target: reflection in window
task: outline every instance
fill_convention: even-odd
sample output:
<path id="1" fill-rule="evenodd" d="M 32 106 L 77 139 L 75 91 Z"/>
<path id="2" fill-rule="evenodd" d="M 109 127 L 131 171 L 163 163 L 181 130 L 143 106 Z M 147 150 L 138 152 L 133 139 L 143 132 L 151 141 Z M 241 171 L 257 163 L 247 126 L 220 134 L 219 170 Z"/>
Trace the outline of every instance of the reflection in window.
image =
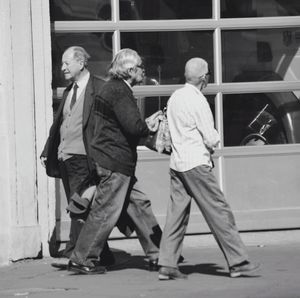
<path id="1" fill-rule="evenodd" d="M 223 80 L 226 82 L 241 81 L 239 82 L 252 81 L 271 81 L 276 80 L 295 81 L 300 79 L 300 52 L 299 48 L 300 42 L 300 28 L 287 28 L 283 29 L 271 29 L 222 31 Z"/>
<path id="2" fill-rule="evenodd" d="M 187 32 L 150 32 L 136 33 L 132 32 L 126 33 L 121 33 L 121 48 L 131 48 L 137 51 L 144 59 L 146 70 L 147 79 L 146 84 L 153 84 L 154 81 L 158 84 L 180 84 L 184 83 L 184 68 L 186 61 L 193 57 L 200 57 L 206 60 L 209 64 L 210 69 L 214 69 L 213 62 L 213 33 L 210 31 L 191 31 Z M 213 80 L 213 75 L 211 75 L 211 83 Z"/>
<path id="3" fill-rule="evenodd" d="M 280 144 L 293 143 L 300 143 L 300 107 L 299 94 L 295 92 L 286 92 L 284 93 L 272 93 L 250 94 L 224 95 L 223 104 L 224 138 L 224 146 L 253 145 Z"/>
<path id="4" fill-rule="evenodd" d="M 143 119 L 144 119 L 150 116 L 159 110 L 163 110 L 167 105 L 169 98 L 168 96 L 157 96 L 153 97 L 139 97 L 138 100 L 138 105 Z M 211 110 L 214 116 L 215 114 L 215 96 L 211 95 L 205 97 L 207 99 L 211 109 Z"/>
<path id="5" fill-rule="evenodd" d="M 300 11 L 300 0 L 221 0 L 221 17 L 226 18 L 238 18 L 249 17 L 288 16 L 295 16 L 299 15 Z"/>
<path id="6" fill-rule="evenodd" d="M 112 33 L 69 33 L 67 34 L 56 34 L 52 36 L 52 71 L 53 75 L 52 84 L 52 88 L 61 87 L 66 86 L 67 82 L 65 81 L 61 72 L 61 58 L 63 53 L 68 47 L 73 46 L 82 46 L 88 52 L 91 57 L 88 63 L 88 67 L 90 71 L 94 74 L 102 77 L 106 77 L 108 65 L 109 65 L 112 59 Z"/>
<path id="7" fill-rule="evenodd" d="M 178 0 L 120 0 L 120 20 L 150 20 L 179 19 L 195 19 L 212 18 L 212 0 L 184 0 L 186 1 Z"/>
<path id="8" fill-rule="evenodd" d="M 111 0 L 50 0 L 50 17 L 51 21 L 80 20 L 111 20 Z"/>

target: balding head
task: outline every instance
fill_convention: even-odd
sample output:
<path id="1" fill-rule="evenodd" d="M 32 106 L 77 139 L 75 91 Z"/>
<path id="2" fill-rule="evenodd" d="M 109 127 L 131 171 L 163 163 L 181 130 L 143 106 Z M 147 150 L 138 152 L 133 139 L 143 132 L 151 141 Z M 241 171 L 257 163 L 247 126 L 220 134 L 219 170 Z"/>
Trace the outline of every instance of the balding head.
<path id="1" fill-rule="evenodd" d="M 186 82 L 191 84 L 197 86 L 206 79 L 205 76 L 208 72 L 208 65 L 206 61 L 204 59 L 196 57 L 189 60 L 187 62 L 185 66 L 185 74 Z"/>

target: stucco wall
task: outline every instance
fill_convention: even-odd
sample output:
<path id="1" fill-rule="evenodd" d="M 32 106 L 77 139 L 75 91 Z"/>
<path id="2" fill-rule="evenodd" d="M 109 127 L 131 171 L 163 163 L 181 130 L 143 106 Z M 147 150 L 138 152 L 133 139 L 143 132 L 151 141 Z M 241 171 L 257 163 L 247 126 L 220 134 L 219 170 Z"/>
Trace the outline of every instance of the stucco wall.
<path id="1" fill-rule="evenodd" d="M 38 157 L 46 137 L 49 124 L 52 120 L 51 103 L 51 92 L 50 27 L 48 2 L 40 0 L 1 0 L 0 5 L 1 20 L 0 27 L 1 34 L 0 39 L 0 109 L 1 113 L 0 124 L 0 139 L 1 143 L 0 156 L 1 171 L 0 178 L 0 198 L 1 202 L 0 215 L 0 239 L 1 243 L 0 256 L 0 265 L 7 264 L 11 261 L 29 257 L 36 257 L 40 253 L 48 255 L 47 243 L 50 236 L 51 226 L 54 227 L 54 218 L 52 210 L 52 205 L 54 189 L 41 168 Z"/>

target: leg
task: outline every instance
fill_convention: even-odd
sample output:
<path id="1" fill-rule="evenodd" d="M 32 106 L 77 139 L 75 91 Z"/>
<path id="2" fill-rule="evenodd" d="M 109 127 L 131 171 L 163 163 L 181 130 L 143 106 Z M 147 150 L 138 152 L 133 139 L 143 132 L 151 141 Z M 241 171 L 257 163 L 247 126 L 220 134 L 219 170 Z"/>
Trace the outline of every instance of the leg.
<path id="1" fill-rule="evenodd" d="M 133 178 L 132 187 L 129 193 L 129 199 L 128 203 L 127 212 L 130 217 L 134 223 L 136 232 L 139 240 L 143 249 L 145 253 L 150 259 L 154 260 L 158 258 L 159 248 L 161 237 L 162 232 L 152 210 L 150 201 L 147 197 L 145 193 L 141 190 L 140 186 L 135 178 Z"/>
<path id="2" fill-rule="evenodd" d="M 60 163 L 60 170 L 62 175 L 62 179 L 68 202 L 73 193 L 79 190 L 82 185 L 86 180 L 90 173 L 88 165 L 87 157 L 83 155 L 74 155 L 69 159 Z M 84 223 L 86 219 L 86 214 L 82 215 L 85 217 L 82 217 L 70 213 L 71 223 L 69 235 L 69 240 L 66 245 L 64 252 L 64 256 L 68 258 L 70 257 L 75 247 L 78 238 Z M 106 258 L 108 263 L 112 263 L 113 255 L 109 248 L 108 244 L 106 244 L 104 249 L 100 256 L 104 261 Z"/>
<path id="3" fill-rule="evenodd" d="M 60 170 L 65 191 L 68 203 L 69 203 L 71 195 L 76 192 L 83 182 L 89 175 L 89 171 L 88 164 L 86 156 L 82 155 L 75 155 L 63 162 L 60 162 Z M 65 257 L 69 258 L 74 248 L 84 222 L 84 218 L 75 217 L 70 212 L 71 223 L 69 235 L 69 240 L 66 245 L 64 252 Z"/>
<path id="4" fill-rule="evenodd" d="M 215 177 L 210 168 L 203 166 L 199 166 L 191 170 L 180 174 L 182 180 L 190 196 L 194 198 L 213 234 L 224 255 L 229 267 L 246 261 L 248 258 L 245 247 L 241 239 L 235 222 L 234 217 L 229 205 L 226 201 L 222 192 L 219 187 Z"/>
<path id="5" fill-rule="evenodd" d="M 118 220 L 123 207 L 130 182 L 130 177 L 126 176 L 122 174 L 105 169 L 97 165 L 97 171 L 100 181 L 97 187 L 97 195 L 95 198 L 90 212 L 77 241 L 76 246 L 70 258 L 71 261 L 81 265 L 93 267 L 95 262 L 99 260 L 99 256 L 103 249 L 111 232 Z"/>
<path id="6" fill-rule="evenodd" d="M 159 265 L 164 267 L 168 267 L 177 268 L 177 262 L 181 253 L 182 249 L 183 241 L 189 219 L 190 212 L 191 198 L 187 193 L 176 171 L 170 170 L 171 182 L 171 194 L 170 199 L 168 205 L 166 221 L 162 236 L 161 247 L 160 245 Z"/>

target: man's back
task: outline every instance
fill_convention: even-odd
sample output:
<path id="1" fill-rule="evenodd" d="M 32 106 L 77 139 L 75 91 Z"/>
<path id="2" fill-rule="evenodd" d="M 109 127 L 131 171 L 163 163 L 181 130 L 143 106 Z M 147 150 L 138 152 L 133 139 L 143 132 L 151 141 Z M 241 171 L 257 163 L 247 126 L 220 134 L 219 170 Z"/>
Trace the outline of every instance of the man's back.
<path id="1" fill-rule="evenodd" d="M 136 148 L 139 141 L 140 137 L 148 135 L 149 131 L 146 123 L 142 120 L 135 100 L 129 87 L 123 80 L 117 79 L 112 79 L 103 86 L 101 91 L 96 98 L 95 107 L 95 135 L 92 144 L 92 157 L 102 166 L 110 170 L 119 172 L 130 176 L 134 174 L 137 157 Z"/>
<path id="2" fill-rule="evenodd" d="M 193 168 L 199 165 L 210 165 L 210 154 L 207 146 L 209 143 L 209 147 L 214 146 L 219 142 L 219 136 L 214 127 L 213 117 L 209 106 L 206 99 L 200 91 L 190 84 L 185 84 L 184 87 L 175 91 L 169 100 L 167 113 L 172 142 L 172 152 L 170 163 L 171 168 L 178 171 L 185 171 Z"/>

